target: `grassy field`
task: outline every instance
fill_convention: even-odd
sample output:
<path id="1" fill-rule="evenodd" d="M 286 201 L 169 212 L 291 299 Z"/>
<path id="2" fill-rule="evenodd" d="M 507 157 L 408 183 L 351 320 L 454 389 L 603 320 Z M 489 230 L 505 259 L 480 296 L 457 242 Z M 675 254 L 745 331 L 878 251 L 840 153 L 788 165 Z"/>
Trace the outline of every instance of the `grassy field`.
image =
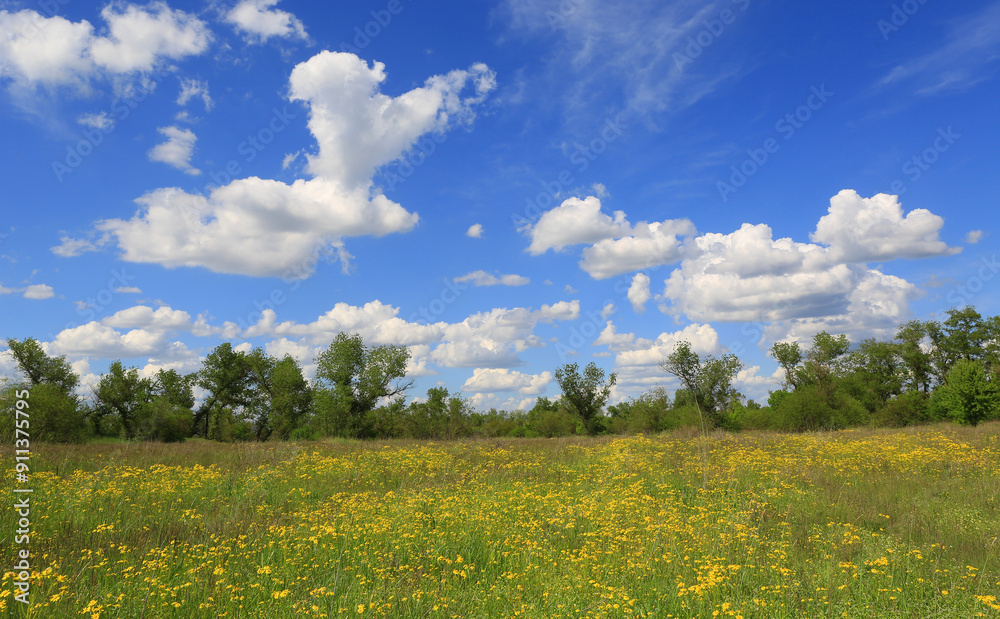
<path id="1" fill-rule="evenodd" d="M 897 431 L 853 431 L 808 435 L 718 434 L 709 437 L 704 460 L 695 435 L 618 438 L 529 439 L 451 443 L 343 442 L 275 444 L 104 444 L 38 447 L 32 458 L 32 603 L 29 610 L 13 599 L 13 573 L 4 574 L 0 603 L 11 617 L 334 617 L 1000 617 L 1000 423 L 972 428 L 947 425 Z M 10 549 L 17 516 L 10 508 L 2 512 L 2 545 Z M 5 487 L 13 487 L 12 464 L 2 473 Z"/>

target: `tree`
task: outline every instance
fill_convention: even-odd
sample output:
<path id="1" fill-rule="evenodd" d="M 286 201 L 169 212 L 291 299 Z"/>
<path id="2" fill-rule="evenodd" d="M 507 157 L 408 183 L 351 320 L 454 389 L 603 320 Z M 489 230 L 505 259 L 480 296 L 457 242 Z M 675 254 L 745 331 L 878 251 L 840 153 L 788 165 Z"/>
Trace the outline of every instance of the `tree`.
<path id="1" fill-rule="evenodd" d="M 85 412 L 74 392 L 79 383 L 79 378 L 74 372 L 64 356 L 51 357 L 44 352 L 36 339 L 28 338 L 20 341 L 11 337 L 7 342 L 8 348 L 25 380 L 10 386 L 5 391 L 5 397 L 14 398 L 17 393 L 26 391 L 31 413 L 30 419 L 31 435 L 34 440 L 52 442 L 82 442 L 90 434 L 87 424 Z M 13 416 L 11 415 L 10 434 L 13 435 Z"/>
<path id="2" fill-rule="evenodd" d="M 11 338 L 6 341 L 10 352 L 16 361 L 19 369 L 27 379 L 30 385 L 49 384 L 54 385 L 67 395 L 72 395 L 80 380 L 64 356 L 50 357 L 43 351 L 38 341 L 33 338 L 27 338 L 21 341 Z"/>
<path id="3" fill-rule="evenodd" d="M 902 393 L 903 385 L 904 368 L 899 355 L 899 346 L 893 342 L 877 341 L 873 337 L 862 341 L 857 348 L 849 353 L 848 365 L 851 369 L 851 382 L 854 387 L 854 395 L 873 412 L 885 406 L 891 398 Z"/>
<path id="4" fill-rule="evenodd" d="M 307 419 L 312 406 L 312 392 L 298 364 L 291 356 L 287 355 L 272 367 L 270 383 L 270 395 L 269 436 L 287 440 L 295 430 L 303 426 Z"/>
<path id="5" fill-rule="evenodd" d="M 252 405 L 252 381 L 251 368 L 245 353 L 233 349 L 231 343 L 227 342 L 216 347 L 206 358 L 201 370 L 197 374 L 195 384 L 209 393 L 194 415 L 194 424 L 193 433 L 208 437 L 211 425 L 211 415 L 227 410 L 231 416 L 234 408 L 248 407 Z"/>
<path id="6" fill-rule="evenodd" d="M 175 369 L 159 369 L 152 380 L 152 389 L 155 397 L 162 398 L 172 404 L 189 409 L 194 408 L 195 400 L 192 387 L 195 383 L 196 375 L 192 374 L 186 375 L 179 374 Z"/>
<path id="7" fill-rule="evenodd" d="M 803 354 L 798 342 L 775 342 L 770 351 L 771 356 L 778 362 L 785 371 L 784 383 L 785 389 L 795 389 L 801 380 L 798 374 L 800 370 L 799 365 L 802 362 Z"/>
<path id="8" fill-rule="evenodd" d="M 931 356 L 924 348 L 923 343 L 928 333 L 928 324 L 917 320 L 912 320 L 899 326 L 896 333 L 896 340 L 898 344 L 898 354 L 903 365 L 901 371 L 904 387 L 909 391 L 922 391 L 925 395 L 929 393 L 933 368 Z"/>
<path id="9" fill-rule="evenodd" d="M 395 345 L 382 345 L 372 348 L 365 346 L 360 335 L 340 332 L 328 348 L 317 356 L 316 382 L 324 393 L 320 403 L 326 408 L 335 408 L 339 423 L 335 431 L 348 436 L 363 437 L 368 435 L 371 423 L 367 416 L 382 398 L 391 398 L 404 393 L 412 385 L 412 381 L 401 381 L 405 376 L 406 366 L 411 354 L 406 347 Z"/>
<path id="10" fill-rule="evenodd" d="M 693 397 L 700 416 L 707 416 L 711 426 L 723 425 L 724 419 L 722 413 L 723 408 L 729 405 L 738 394 L 732 386 L 732 382 L 743 367 L 742 363 L 734 354 L 726 354 L 718 358 L 708 355 L 703 363 L 698 354 L 692 351 L 689 342 L 681 340 L 667 358 L 659 365 L 664 371 L 677 377 Z M 707 430 L 706 420 L 702 418 L 703 432 Z"/>
<path id="11" fill-rule="evenodd" d="M 557 369 L 555 373 L 555 378 L 561 389 L 565 400 L 580 418 L 587 433 L 594 434 L 599 430 L 597 417 L 610 396 L 611 390 L 615 384 L 617 377 L 615 373 L 611 373 L 606 382 L 604 370 L 598 367 L 593 361 L 586 366 L 582 377 L 577 363 L 567 364 Z"/>
<path id="12" fill-rule="evenodd" d="M 987 346 L 991 323 L 984 322 L 981 315 L 971 306 L 961 308 L 953 308 L 946 311 L 948 317 L 943 323 L 933 322 L 927 323 L 927 333 L 933 345 L 933 362 L 939 381 L 943 382 L 954 364 L 961 360 L 974 361 L 982 359 L 987 352 Z"/>
<path id="13" fill-rule="evenodd" d="M 24 384 L 10 384 L 0 385 L 0 408 L 4 413 L 0 418 L 0 435 L 9 444 L 14 445 L 16 416 L 12 412 L 19 400 L 27 402 L 30 427 L 30 438 L 32 442 L 65 443 L 81 443 L 86 441 L 91 434 L 84 411 L 75 398 L 66 395 L 56 384 L 41 383 L 30 387 Z"/>
<path id="14" fill-rule="evenodd" d="M 136 438 L 137 428 L 154 396 L 152 381 L 139 376 L 138 370 L 133 368 L 126 371 L 120 360 L 116 360 L 110 365 L 108 373 L 104 374 L 93 391 L 95 398 L 94 415 L 99 431 L 101 424 L 101 419 L 108 416 L 116 416 L 120 422 L 125 438 L 130 439 Z"/>

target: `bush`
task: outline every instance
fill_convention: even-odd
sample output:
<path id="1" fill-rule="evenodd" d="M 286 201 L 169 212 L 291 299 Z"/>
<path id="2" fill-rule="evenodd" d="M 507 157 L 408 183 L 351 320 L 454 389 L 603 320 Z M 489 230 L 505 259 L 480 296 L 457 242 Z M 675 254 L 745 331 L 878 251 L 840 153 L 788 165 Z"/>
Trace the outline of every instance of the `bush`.
<path id="1" fill-rule="evenodd" d="M 918 391 L 911 391 L 899 395 L 889 400 L 886 405 L 873 414 L 873 424 L 878 427 L 903 427 L 925 423 L 929 420 L 928 397 Z"/>
<path id="2" fill-rule="evenodd" d="M 775 423 L 775 418 L 772 409 L 769 407 L 747 407 L 741 419 L 742 425 L 744 429 L 748 429 L 765 430 L 774 429 Z"/>
<path id="3" fill-rule="evenodd" d="M 940 419 L 950 419 L 959 423 L 975 426 L 984 421 L 996 418 L 1000 410 L 1000 389 L 995 380 L 990 380 L 982 363 L 962 359 L 957 362 L 948 373 L 944 384 L 935 389 L 931 397 L 930 408 L 932 417 Z"/>
<path id="4" fill-rule="evenodd" d="M 319 439 L 318 433 L 312 427 L 304 426 L 292 430 L 289 436 L 289 440 L 294 441 L 314 441 Z"/>
<path id="5" fill-rule="evenodd" d="M 789 394 L 775 398 L 777 405 L 774 409 L 774 429 L 799 432 L 804 431 L 829 430 L 842 429 L 851 426 L 867 424 L 870 420 L 870 413 L 860 402 L 842 391 L 836 390 L 830 393 L 817 384 L 803 386 Z"/>
<path id="6" fill-rule="evenodd" d="M 540 436 L 549 437 L 564 436 L 576 433 L 578 430 L 578 423 L 582 425 L 582 421 L 565 409 L 562 408 L 558 410 L 545 410 L 540 412 L 536 418 L 530 429 L 534 431 Z"/>
<path id="7" fill-rule="evenodd" d="M 488 413 L 475 416 L 476 426 L 474 433 L 477 436 L 492 438 L 502 436 L 510 436 L 518 425 L 518 419 L 523 416 L 523 412 L 517 411 L 515 413 L 507 414 L 501 413 L 492 408 Z"/>
<path id="8" fill-rule="evenodd" d="M 158 398 L 151 404 L 153 421 L 150 439 L 168 443 L 173 442 L 184 442 L 190 434 L 194 419 L 193 413 L 190 409 L 170 402 L 163 398 Z"/>
<path id="9" fill-rule="evenodd" d="M 29 388 L 23 385 L 11 385 L 4 387 L 0 394 L 0 407 L 3 411 L 0 423 L 4 440 L 12 445 L 15 437 L 15 414 L 12 413 L 20 396 L 27 392 L 28 431 L 32 442 L 73 443 L 83 443 L 91 436 L 91 425 L 88 421 L 84 410 L 76 399 L 65 394 L 60 387 L 54 384 L 42 383 Z"/>

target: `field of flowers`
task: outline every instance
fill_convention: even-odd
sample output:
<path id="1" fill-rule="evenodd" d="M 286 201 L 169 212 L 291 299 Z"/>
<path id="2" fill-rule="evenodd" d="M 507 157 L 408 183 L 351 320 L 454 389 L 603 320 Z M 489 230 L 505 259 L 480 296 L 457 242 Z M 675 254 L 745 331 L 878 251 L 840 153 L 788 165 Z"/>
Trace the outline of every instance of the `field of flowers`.
<path id="1" fill-rule="evenodd" d="M 1000 617 L 1000 423 L 971 429 L 947 425 L 901 431 L 857 431 L 801 435 L 750 434 L 709 436 L 704 460 L 696 436 L 509 440 L 449 443 L 349 442 L 223 445 L 193 440 L 181 445 L 109 444 L 40 447 L 33 455 L 31 607 L 13 601 L 13 572 L 3 574 L 0 610 L 18 617 L 421 617 Z M 17 516 L 7 508 L 0 517 L 4 547 L 9 548 Z M 3 484 L 12 487 L 12 471 L 6 470 Z"/>

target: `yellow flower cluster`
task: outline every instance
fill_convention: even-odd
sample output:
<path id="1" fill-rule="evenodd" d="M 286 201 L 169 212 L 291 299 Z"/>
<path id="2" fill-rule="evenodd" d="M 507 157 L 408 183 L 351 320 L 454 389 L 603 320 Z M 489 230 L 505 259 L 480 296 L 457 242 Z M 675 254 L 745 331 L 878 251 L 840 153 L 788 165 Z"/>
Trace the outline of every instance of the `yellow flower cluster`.
<path id="1" fill-rule="evenodd" d="M 937 429 L 784 436 L 720 435 L 710 437 L 704 478 L 696 440 L 675 437 L 512 441 L 505 443 L 432 443 L 215 446 L 220 463 L 209 466 L 101 462 L 95 469 L 36 474 L 33 599 L 42 616 L 137 617 L 590 617 L 986 616 L 1000 610 L 1000 565 L 992 561 L 1000 516 L 975 502 L 997 499 L 1000 453 L 990 434 L 976 443 Z M 11 609 L 12 572 L 4 573 L 0 609 Z"/>

